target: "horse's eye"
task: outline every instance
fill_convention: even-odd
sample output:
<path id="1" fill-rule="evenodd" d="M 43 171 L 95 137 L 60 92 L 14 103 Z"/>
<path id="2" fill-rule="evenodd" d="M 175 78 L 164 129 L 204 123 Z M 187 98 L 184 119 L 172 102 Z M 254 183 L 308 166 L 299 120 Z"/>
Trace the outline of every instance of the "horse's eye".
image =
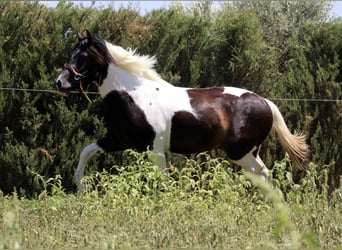
<path id="1" fill-rule="evenodd" d="M 74 78 L 74 80 L 79 81 L 80 77 L 77 75 L 75 75 Z"/>

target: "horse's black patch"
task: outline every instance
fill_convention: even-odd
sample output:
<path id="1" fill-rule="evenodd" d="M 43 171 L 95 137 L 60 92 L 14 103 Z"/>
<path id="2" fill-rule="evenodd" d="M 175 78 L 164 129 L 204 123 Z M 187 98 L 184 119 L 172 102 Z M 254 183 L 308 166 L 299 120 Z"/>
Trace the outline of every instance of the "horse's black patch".
<path id="1" fill-rule="evenodd" d="M 196 113 L 196 117 L 192 113 L 184 111 L 179 111 L 175 113 L 172 119 L 170 150 L 177 153 L 198 153 L 220 147 L 222 144 L 226 134 L 226 127 L 221 126 L 223 119 L 226 118 L 221 116 L 222 109 L 222 101 L 219 100 L 222 96 L 223 88 L 214 88 L 210 89 L 195 89 L 187 90 L 190 100 L 190 102 Z"/>
<path id="2" fill-rule="evenodd" d="M 231 130 L 229 131 L 227 143 L 225 146 L 225 150 L 228 156 L 233 160 L 241 159 L 244 155 L 252 150 L 254 146 L 258 146 L 265 140 L 271 129 L 273 122 L 272 112 L 265 99 L 253 93 L 245 93 L 234 102 L 234 112 L 231 114 L 232 116 Z"/>
<path id="3" fill-rule="evenodd" d="M 241 159 L 245 154 L 251 151 L 254 146 L 259 146 L 269 133 L 273 122 L 272 113 L 264 98 L 252 93 L 245 93 L 240 97 L 228 94 L 224 94 L 224 88 L 213 88 L 209 89 L 195 89 L 187 90 L 195 115 L 189 112 L 183 111 L 176 112 L 172 119 L 170 151 L 180 153 L 197 153 L 217 148 L 225 150 L 229 158 L 233 160 Z"/>
<path id="4" fill-rule="evenodd" d="M 103 100 L 103 112 L 105 125 L 107 129 L 107 134 L 105 138 L 98 140 L 98 145 L 106 151 L 109 152 L 119 151 L 127 149 L 135 149 L 139 151 L 145 151 L 153 148 L 153 141 L 156 135 L 154 129 L 148 122 L 144 113 L 136 104 L 131 96 L 126 91 L 112 91 L 105 96 Z"/>

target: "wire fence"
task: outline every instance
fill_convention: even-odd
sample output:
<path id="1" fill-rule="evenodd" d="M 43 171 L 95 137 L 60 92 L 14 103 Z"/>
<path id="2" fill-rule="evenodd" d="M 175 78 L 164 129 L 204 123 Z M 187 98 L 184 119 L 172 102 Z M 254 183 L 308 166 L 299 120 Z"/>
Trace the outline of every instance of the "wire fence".
<path id="1" fill-rule="evenodd" d="M 342 100 L 338 99 L 320 99 L 302 98 L 266 98 L 272 101 L 290 101 L 309 102 L 341 102 Z M 48 93 L 58 94 L 57 93 L 57 91 L 49 89 L 34 89 L 20 88 L 16 88 L 2 87 L 1 86 L 0 91 L 29 92 Z M 90 95 L 98 95 L 101 93 L 97 92 L 83 92 Z M 81 92 L 77 91 L 70 91 L 71 94 L 78 94 Z"/>
<path id="2" fill-rule="evenodd" d="M 26 92 L 36 92 L 47 93 L 51 93 L 56 94 L 57 92 L 57 91 L 50 89 L 32 89 L 14 88 L 10 88 L 2 87 L 1 89 L 0 87 L 0 91 L 9 91 Z M 97 92 L 85 92 L 83 93 L 90 94 L 98 95 L 101 93 Z M 70 91 L 70 93 L 75 94 L 80 93 L 79 91 Z"/>

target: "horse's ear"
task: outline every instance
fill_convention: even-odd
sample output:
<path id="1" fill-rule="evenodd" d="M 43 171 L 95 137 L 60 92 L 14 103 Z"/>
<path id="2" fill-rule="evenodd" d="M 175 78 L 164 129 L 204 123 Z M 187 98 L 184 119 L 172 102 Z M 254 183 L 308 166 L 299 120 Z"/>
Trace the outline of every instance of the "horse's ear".
<path id="1" fill-rule="evenodd" d="M 87 38 L 90 44 L 93 44 L 94 42 L 93 36 L 92 35 L 89 30 L 86 30 Z"/>

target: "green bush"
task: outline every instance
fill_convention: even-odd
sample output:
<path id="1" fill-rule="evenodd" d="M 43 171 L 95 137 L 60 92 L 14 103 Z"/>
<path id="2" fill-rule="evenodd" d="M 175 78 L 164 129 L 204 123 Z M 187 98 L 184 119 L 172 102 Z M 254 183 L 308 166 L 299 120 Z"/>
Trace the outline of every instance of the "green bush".
<path id="1" fill-rule="evenodd" d="M 35 176 L 41 176 L 44 180 L 60 175 L 65 191 L 75 191 L 72 181 L 73 171 L 77 164 L 79 153 L 85 145 L 98 139 L 105 133 L 101 116 L 101 103 L 99 95 L 89 95 L 93 101 L 90 105 L 82 95 L 73 94 L 67 99 L 52 92 L 52 83 L 64 63 L 69 60 L 70 53 L 77 40 L 75 33 L 86 29 L 120 46 L 136 48 L 138 53 L 156 55 L 158 62 L 156 69 L 166 80 L 181 86 L 201 87 L 227 85 L 248 88 L 274 100 L 280 107 L 291 130 L 302 130 L 307 134 L 312 153 L 312 161 L 319 172 L 327 170 L 330 193 L 339 186 L 341 171 L 341 121 L 341 102 L 287 101 L 281 98 L 341 99 L 341 23 L 325 23 L 322 14 L 325 5 L 283 1 L 268 5 L 267 10 L 275 15 L 266 15 L 260 6 L 250 1 L 239 1 L 232 5 L 226 4 L 218 11 L 210 11 L 210 2 L 205 6 L 198 4 L 189 9 L 178 6 L 167 9 L 155 10 L 142 17 L 137 10 L 123 8 L 119 10 L 76 7 L 69 3 L 61 1 L 56 8 L 49 8 L 37 2 L 28 1 L 20 2 L 6 1 L 0 3 L 0 173 L 0 189 L 6 194 L 16 190 L 31 197 L 45 188 Z M 93 158 L 86 169 L 90 173 L 104 170 L 113 173 L 112 165 L 130 165 L 130 156 L 118 153 L 105 156 L 101 155 Z M 272 138 L 266 141 L 261 153 L 267 165 L 272 168 L 275 160 L 284 158 L 284 153 L 277 142 Z M 196 156 L 188 158 L 170 155 L 169 159 L 183 174 L 189 161 Z M 298 183 L 306 174 L 293 171 L 293 179 Z M 68 38 L 63 35 L 69 27 L 74 31 Z M 2 88 L 32 89 L 37 91 L 6 90 Z M 291 28 L 286 31 L 278 29 L 284 25 Z M 291 170 L 292 165 L 287 163 L 285 171 Z M 280 12 L 287 3 L 288 11 Z M 299 18 L 295 17 L 299 13 L 305 13 Z M 97 90 L 95 85 L 88 90 Z M 221 155 L 216 152 L 210 152 L 214 155 Z M 273 20 L 280 16 L 279 22 Z M 292 13 L 297 8 L 298 12 Z"/>

